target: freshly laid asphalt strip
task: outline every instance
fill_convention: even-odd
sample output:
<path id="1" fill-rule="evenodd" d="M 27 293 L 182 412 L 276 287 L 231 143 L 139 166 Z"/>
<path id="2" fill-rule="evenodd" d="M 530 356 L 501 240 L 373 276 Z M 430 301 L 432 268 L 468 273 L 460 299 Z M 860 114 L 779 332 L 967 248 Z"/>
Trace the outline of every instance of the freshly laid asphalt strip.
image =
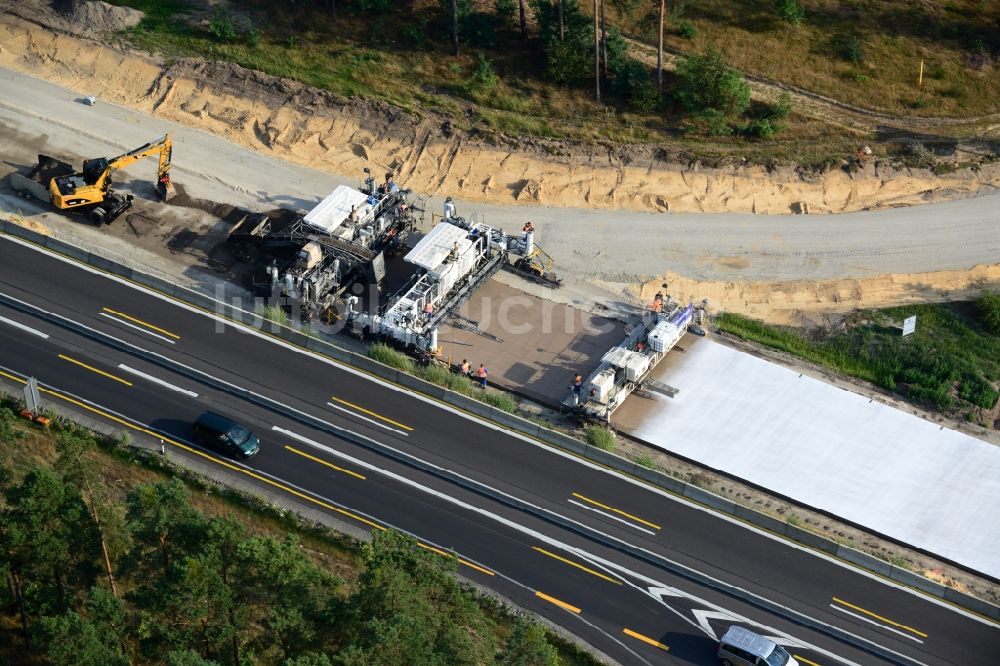
<path id="1" fill-rule="evenodd" d="M 246 386 L 282 402 L 415 455 L 537 505 L 808 614 L 926 661 L 929 653 L 946 657 L 945 663 L 976 663 L 981 648 L 996 641 L 996 630 L 919 597 L 697 509 L 472 420 L 256 336 L 238 332 L 228 325 L 218 334 L 214 320 L 5 240 L 0 241 L 0 291 L 6 293 L 239 385 Z M 830 607 L 836 597 L 910 627 L 935 627 L 926 643 L 916 647 Z M 326 405 L 335 397 L 413 429 L 394 432 L 373 424 L 387 422 L 350 408 L 355 417 Z M 116 312 L 177 335 L 173 343 L 149 334 L 150 328 L 124 326 Z M 662 528 L 649 535 L 637 530 L 635 521 L 602 509 L 602 514 L 590 509 L 611 506 Z M 436 478 L 426 485 L 448 487 Z"/>

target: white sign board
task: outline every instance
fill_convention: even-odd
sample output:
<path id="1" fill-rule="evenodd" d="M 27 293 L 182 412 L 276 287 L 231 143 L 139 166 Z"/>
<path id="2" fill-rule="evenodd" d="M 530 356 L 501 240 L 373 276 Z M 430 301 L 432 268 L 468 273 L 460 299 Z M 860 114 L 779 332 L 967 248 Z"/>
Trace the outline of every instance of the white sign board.
<path id="1" fill-rule="evenodd" d="M 38 388 L 37 378 L 31 377 L 23 388 L 26 410 L 34 414 L 38 412 L 40 408 L 40 400 Z"/>
<path id="2" fill-rule="evenodd" d="M 915 329 L 917 317 L 914 315 L 904 320 L 902 331 L 902 335 L 906 336 L 915 332 Z"/>

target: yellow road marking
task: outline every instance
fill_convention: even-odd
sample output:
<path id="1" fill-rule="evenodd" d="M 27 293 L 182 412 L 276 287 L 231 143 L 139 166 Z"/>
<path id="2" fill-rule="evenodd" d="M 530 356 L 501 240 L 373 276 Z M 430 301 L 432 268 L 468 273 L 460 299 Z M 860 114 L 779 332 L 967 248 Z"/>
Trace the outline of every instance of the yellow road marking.
<path id="1" fill-rule="evenodd" d="M 239 472 L 305 500 L 383 531 L 387 528 L 363 517 L 312 497 L 268 478 L 232 464 L 201 451 L 166 437 L 161 434 L 136 425 L 92 406 L 49 389 L 40 387 L 39 390 L 94 413 L 126 427 L 162 440 L 188 452 L 202 457 L 234 471 Z M 1 375 L 23 384 L 28 383 L 24 380 L 0 370 Z"/>
<path id="2" fill-rule="evenodd" d="M 175 339 L 179 340 L 181 337 L 171 332 L 144 321 L 121 312 L 113 310 L 103 306 L 103 311 L 123 318 L 137 324 L 141 325 Z"/>
<path id="3" fill-rule="evenodd" d="M 658 530 L 662 528 L 660 526 L 620 510 L 586 497 L 578 493 L 575 492 L 571 495 L 583 501 L 625 517 Z"/>
<path id="4" fill-rule="evenodd" d="M 821 665 L 796 654 L 792 656 L 800 663 L 805 664 L 808 666 L 819 666 Z"/>
<path id="5" fill-rule="evenodd" d="M 538 591 L 536 591 L 535 595 L 540 598 L 560 607 L 571 612 L 578 614 L 581 612 L 580 608 L 571 605 L 567 603 Z"/>
<path id="6" fill-rule="evenodd" d="M 77 360 L 62 354 L 58 354 L 59 358 L 77 365 L 103 376 L 119 382 L 130 387 L 134 385 L 131 382 L 101 370 Z"/>
<path id="7" fill-rule="evenodd" d="M 614 584 L 620 585 L 623 584 L 619 581 L 606 575 L 548 551 L 538 547 L 531 547 L 536 551 L 569 565 Z"/>
<path id="8" fill-rule="evenodd" d="M 888 619 L 858 606 L 852 604 L 833 596 L 833 601 L 849 608 L 853 609 L 891 625 L 911 632 L 924 638 L 928 638 L 928 634 L 907 626 Z"/>
<path id="9" fill-rule="evenodd" d="M 669 651 L 669 647 L 653 639 L 633 631 L 627 628 L 623 628 L 623 633 L 637 639 L 647 643 L 653 646 L 661 649 L 665 651 Z"/>
<path id="10" fill-rule="evenodd" d="M 349 475 L 353 476 L 362 480 L 366 480 L 366 477 L 353 471 L 339 467 L 327 461 L 311 455 L 287 445 L 285 445 L 285 449 L 313 461 Z"/>
<path id="11" fill-rule="evenodd" d="M 459 563 L 474 569 L 491 576 L 495 576 L 495 573 L 489 570 L 447 552 L 432 546 L 419 542 L 418 541 L 418 546 L 445 557 L 455 557 Z"/>
<path id="12" fill-rule="evenodd" d="M 336 397 L 332 395 L 331 399 L 344 405 L 388 423 L 395 425 L 408 431 L 413 431 L 413 428 L 388 418 L 377 413 Z"/>

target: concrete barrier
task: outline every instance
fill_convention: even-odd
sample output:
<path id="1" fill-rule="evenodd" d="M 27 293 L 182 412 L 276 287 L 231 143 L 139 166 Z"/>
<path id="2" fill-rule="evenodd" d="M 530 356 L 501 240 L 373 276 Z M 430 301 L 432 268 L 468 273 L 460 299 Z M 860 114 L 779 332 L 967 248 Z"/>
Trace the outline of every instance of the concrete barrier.
<path id="1" fill-rule="evenodd" d="M 891 576 L 892 566 L 889 562 L 845 546 L 840 546 L 837 551 L 836 556 L 887 578 Z"/>
<path id="2" fill-rule="evenodd" d="M 830 539 L 786 523 L 655 470 L 651 470 L 613 453 L 587 445 L 582 441 L 540 426 L 518 416 L 501 411 L 467 396 L 453 392 L 379 363 L 367 357 L 285 327 L 272 327 L 275 336 L 414 391 L 418 391 L 476 415 L 538 439 L 557 448 L 569 450 L 607 467 L 652 483 L 661 488 L 783 535 L 791 540 L 817 549 L 953 603 L 990 618 L 1000 620 L 1000 606 L 966 595 L 951 588 L 842 545 Z M 130 268 L 106 258 L 82 250 L 63 241 L 27 229 L 9 220 L 0 219 L 0 231 L 78 259 L 107 272 L 121 276 L 210 311 L 220 311 L 220 302 L 206 294 Z M 810 627 L 814 624 L 797 613 L 686 568 L 677 568 L 677 573 L 734 596 L 743 597 L 761 607 L 775 606 L 772 610 Z M 221 311 L 250 326 L 258 326 L 260 318 L 222 303 Z M 498 496 L 498 501 L 521 506 L 520 501 Z M 818 628 L 834 636 L 840 631 L 826 626 Z M 254 403 L 262 402 L 259 398 L 239 392 Z M 633 554 L 648 560 L 647 554 L 641 550 Z M 456 476 L 455 481 L 462 486 L 467 482 Z M 844 639 L 853 642 L 849 635 Z"/>
<path id="3" fill-rule="evenodd" d="M 795 541 L 828 553 L 835 556 L 840 545 L 839 544 L 822 536 L 790 524 L 786 524 L 784 534 Z"/>

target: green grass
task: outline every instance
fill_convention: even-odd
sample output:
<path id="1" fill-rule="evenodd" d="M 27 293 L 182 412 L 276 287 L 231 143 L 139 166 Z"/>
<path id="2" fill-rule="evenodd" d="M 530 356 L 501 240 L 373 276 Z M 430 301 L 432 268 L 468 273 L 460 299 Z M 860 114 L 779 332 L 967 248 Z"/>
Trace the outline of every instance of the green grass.
<path id="1" fill-rule="evenodd" d="M 484 391 L 473 384 L 469 378 L 453 373 L 447 368 L 440 365 L 417 366 L 406 354 L 383 343 L 376 343 L 369 348 L 369 356 L 380 363 L 416 376 L 424 380 L 476 399 L 497 409 L 510 413 L 516 412 L 518 400 L 509 393 L 490 389 Z"/>
<path id="2" fill-rule="evenodd" d="M 257 307 L 256 314 L 261 317 L 274 323 L 286 327 L 289 323 L 289 317 L 287 312 L 279 305 L 261 305 Z"/>
<path id="3" fill-rule="evenodd" d="M 592 426 L 585 429 L 586 440 L 588 444 L 596 448 L 606 451 L 613 452 L 615 448 L 614 433 L 607 428 L 598 426 Z"/>
<path id="4" fill-rule="evenodd" d="M 1000 336 L 990 334 L 977 310 L 968 304 L 922 305 L 861 312 L 851 316 L 846 331 L 835 333 L 818 333 L 808 336 L 797 330 L 767 325 L 735 314 L 721 314 L 715 324 L 724 331 L 898 393 L 918 404 L 945 413 L 958 413 L 974 408 L 990 410 L 997 404 L 1000 375 Z M 917 315 L 916 333 L 903 339 L 897 326 L 910 315 Z"/>

